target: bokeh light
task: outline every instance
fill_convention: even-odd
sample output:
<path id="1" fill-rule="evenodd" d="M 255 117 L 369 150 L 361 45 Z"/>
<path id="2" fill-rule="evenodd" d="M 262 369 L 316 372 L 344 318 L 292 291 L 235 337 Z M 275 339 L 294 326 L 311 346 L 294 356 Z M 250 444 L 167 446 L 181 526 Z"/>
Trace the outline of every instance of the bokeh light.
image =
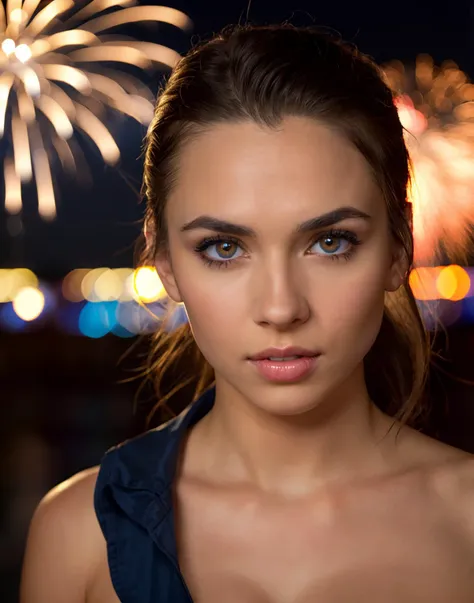
<path id="1" fill-rule="evenodd" d="M 96 283 L 100 276 L 106 273 L 110 269 L 105 267 L 100 267 L 89 271 L 85 274 L 81 282 L 81 291 L 83 298 L 89 301 L 96 302 L 101 301 L 95 292 L 95 287 Z"/>
<path id="2" fill-rule="evenodd" d="M 134 302 L 132 301 L 120 303 L 117 309 L 117 319 L 119 324 L 129 332 L 136 334 L 140 333 L 145 320 L 144 313 L 144 309 Z"/>
<path id="3" fill-rule="evenodd" d="M 464 298 L 468 294 L 471 285 L 469 276 L 465 270 L 461 267 L 456 265 L 452 265 L 442 268 L 436 280 L 436 288 L 441 298 L 453 301 L 458 301 Z"/>
<path id="4" fill-rule="evenodd" d="M 135 299 L 134 286 L 133 287 L 134 274 L 134 270 L 131 268 L 118 268 L 114 269 L 114 273 L 118 276 L 122 284 L 121 292 L 119 297 L 119 301 L 123 302 L 128 301 Z"/>
<path id="5" fill-rule="evenodd" d="M 137 269 L 134 274 L 134 289 L 137 299 L 143 302 L 148 303 L 156 301 L 166 296 L 166 292 L 156 271 L 156 269 L 148 266 L 144 266 Z"/>
<path id="6" fill-rule="evenodd" d="M 439 267 L 420 267 L 411 271 L 409 278 L 409 284 L 416 299 L 421 300 L 434 300 L 439 298 L 439 294 L 436 285 L 436 280 L 441 270 Z"/>
<path id="7" fill-rule="evenodd" d="M 157 308 L 151 307 L 146 307 L 134 301 L 120 303 L 117 309 L 117 319 L 120 325 L 132 333 L 141 334 L 154 332 L 159 326 L 161 321 L 165 314 L 165 309 L 160 304 Z"/>
<path id="8" fill-rule="evenodd" d="M 85 299 L 82 290 L 82 282 L 90 270 L 85 268 L 79 268 L 81 269 L 76 269 L 67 274 L 62 283 L 62 293 L 64 298 L 72 302 L 79 302 Z"/>
<path id="9" fill-rule="evenodd" d="M 100 267 L 93 269 L 82 268 L 73 270 L 57 285 L 42 283 L 32 271 L 24 268 L 0 270 L 0 327 L 13 331 L 23 330 L 30 323 L 34 323 L 31 328 L 40 328 L 50 321 L 63 332 L 97 338 L 109 333 L 119 337 L 131 337 L 156 331 L 164 319 L 166 329 L 172 331 L 188 320 L 184 304 L 175 304 L 168 298 L 155 268 L 144 266 L 137 269 Z M 431 330 L 441 323 L 446 326 L 460 320 L 472 321 L 474 302 L 469 300 L 474 294 L 474 269 L 453 264 L 446 266 L 424 266 L 413 269 L 409 277 L 409 282 L 426 327 Z"/>
<path id="10" fill-rule="evenodd" d="M 188 322 L 188 317 L 185 309 L 184 304 L 177 304 L 174 310 L 169 319 L 166 323 L 166 329 L 169 333 L 173 331 L 182 325 Z"/>
<path id="11" fill-rule="evenodd" d="M 101 301 L 113 301 L 118 300 L 122 292 L 123 284 L 119 274 L 113 270 L 107 269 L 106 271 L 101 273 L 95 281 L 93 288 L 93 291 L 96 297 Z"/>
<path id="12" fill-rule="evenodd" d="M 102 301 L 130 301 L 137 298 L 134 288 L 133 282 L 134 272 L 133 268 L 119 268 L 113 269 L 101 267 L 92 270 L 84 268 L 72 270 L 64 279 L 62 285 L 62 292 L 65 299 L 75 302 L 86 300 L 95 302 Z"/>
<path id="13" fill-rule="evenodd" d="M 39 282 L 37 277 L 31 270 L 24 268 L 17 268 L 15 269 L 0 269 L 0 303 L 8 302 L 13 300 L 17 294 L 19 290 L 25 287 L 37 287 Z"/>
<path id="14" fill-rule="evenodd" d="M 462 316 L 463 306 L 462 302 L 454 302 L 450 300 L 444 299 L 440 299 L 438 302 L 439 322 L 441 322 L 445 328 L 452 325 L 459 321 Z"/>
<path id="15" fill-rule="evenodd" d="M 422 319 L 423 324 L 428 331 L 433 331 L 437 329 L 441 320 L 440 315 L 440 299 L 430 300 L 417 301 L 417 307 Z"/>
<path id="16" fill-rule="evenodd" d="M 424 132 L 428 126 L 428 121 L 421 111 L 415 109 L 413 102 L 408 95 L 402 95 L 394 101 L 397 108 L 400 121 L 403 127 L 413 134 L 418 135 Z"/>
<path id="17" fill-rule="evenodd" d="M 28 286 L 21 289 L 17 292 L 13 300 L 13 308 L 16 314 L 24 321 L 34 321 L 42 313 L 45 303 L 45 298 L 43 293 L 38 288 Z"/>
<path id="18" fill-rule="evenodd" d="M 117 302 L 89 302 L 84 305 L 81 311 L 79 318 L 79 328 L 82 334 L 91 338 L 100 338 L 111 332 L 113 328 L 117 325 Z"/>
<path id="19" fill-rule="evenodd" d="M 26 329 L 28 323 L 19 317 L 14 310 L 11 302 L 7 303 L 0 304 L 0 324 L 5 331 L 16 332 L 20 332 Z"/>

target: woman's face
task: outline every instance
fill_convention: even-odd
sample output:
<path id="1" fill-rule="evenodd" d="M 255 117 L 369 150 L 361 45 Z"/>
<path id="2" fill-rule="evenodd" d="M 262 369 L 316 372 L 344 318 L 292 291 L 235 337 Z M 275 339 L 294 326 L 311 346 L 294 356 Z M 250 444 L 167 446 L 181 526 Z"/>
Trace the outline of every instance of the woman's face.
<path id="1" fill-rule="evenodd" d="M 170 297 L 184 304 L 196 342 L 216 373 L 216 384 L 235 390 L 253 403 L 272 412 L 297 415 L 363 384 L 363 360 L 378 334 L 383 314 L 385 290 L 395 290 L 402 281 L 403 265 L 389 233 L 385 203 L 363 156 L 339 133 L 309 118 L 287 117 L 278 131 L 265 130 L 251 122 L 218 125 L 185 146 L 180 157 L 178 182 L 166 206 L 171 261 L 158 257 L 157 269 Z M 311 372 L 293 382 L 268 380 L 248 359 L 268 347 L 299 346 L 319 353 Z M 205 225 L 203 217 L 230 223 L 232 227 Z M 331 214 L 324 226 L 309 227 L 309 221 Z"/>

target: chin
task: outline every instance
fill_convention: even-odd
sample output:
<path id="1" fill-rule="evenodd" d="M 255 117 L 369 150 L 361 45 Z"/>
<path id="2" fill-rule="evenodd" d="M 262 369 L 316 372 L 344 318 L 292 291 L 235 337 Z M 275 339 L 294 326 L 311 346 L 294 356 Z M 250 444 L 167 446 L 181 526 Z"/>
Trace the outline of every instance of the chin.
<path id="1" fill-rule="evenodd" d="M 253 405 L 270 414 L 289 417 L 293 416 L 297 416 L 309 413 L 315 410 L 321 405 L 323 398 L 321 390 L 313 384 L 298 383 L 284 384 L 266 384 L 262 387 L 259 387 L 257 392 L 251 394 L 247 397 L 252 401 L 252 397 L 255 401 Z"/>

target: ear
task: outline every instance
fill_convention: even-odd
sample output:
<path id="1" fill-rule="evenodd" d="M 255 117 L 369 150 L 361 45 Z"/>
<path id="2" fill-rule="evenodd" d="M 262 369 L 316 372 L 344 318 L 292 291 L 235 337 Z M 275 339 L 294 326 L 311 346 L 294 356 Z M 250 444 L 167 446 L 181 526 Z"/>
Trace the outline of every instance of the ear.
<path id="1" fill-rule="evenodd" d="M 143 233 L 145 240 L 146 246 L 146 250 L 147 252 L 152 249 L 152 247 L 154 243 L 154 231 L 150 223 L 146 218 L 143 225 Z"/>
<path id="2" fill-rule="evenodd" d="M 402 285 L 404 281 L 409 268 L 408 264 L 408 260 L 403 246 L 398 243 L 394 245 L 391 264 L 387 276 L 385 290 L 389 292 L 394 292 Z"/>
<path id="3" fill-rule="evenodd" d="M 168 250 L 164 250 L 154 258 L 155 268 L 169 298 L 178 303 L 182 301 L 174 274 Z M 147 251 L 151 253 L 155 243 L 156 236 L 154 228 L 151 220 L 145 219 L 143 227 L 143 233 L 145 238 Z"/>
<path id="4" fill-rule="evenodd" d="M 155 258 L 155 266 L 159 277 L 163 285 L 168 296 L 176 303 L 180 303 L 183 301 L 176 281 L 170 257 L 168 251 L 164 251 Z"/>

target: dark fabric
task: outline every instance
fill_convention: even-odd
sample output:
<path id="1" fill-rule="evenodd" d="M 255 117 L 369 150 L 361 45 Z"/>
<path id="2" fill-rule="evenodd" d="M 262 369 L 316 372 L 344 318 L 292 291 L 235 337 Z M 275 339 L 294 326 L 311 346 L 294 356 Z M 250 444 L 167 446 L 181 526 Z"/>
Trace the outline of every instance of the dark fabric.
<path id="1" fill-rule="evenodd" d="M 109 449 L 102 459 L 94 494 L 95 511 L 107 544 L 108 561 L 112 582 L 121 603 L 191 603 L 192 599 L 179 569 L 177 551 L 172 500 L 172 488 L 181 441 L 186 430 L 207 414 L 214 404 L 215 389 L 211 388 L 175 418 L 161 426 Z"/>

